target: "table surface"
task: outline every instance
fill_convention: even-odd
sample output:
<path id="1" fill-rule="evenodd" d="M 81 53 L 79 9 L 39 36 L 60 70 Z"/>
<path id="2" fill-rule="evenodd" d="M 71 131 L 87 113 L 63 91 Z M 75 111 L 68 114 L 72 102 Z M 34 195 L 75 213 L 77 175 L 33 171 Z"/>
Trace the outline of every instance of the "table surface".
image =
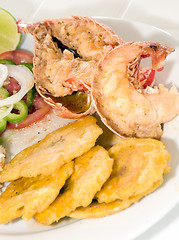
<path id="1" fill-rule="evenodd" d="M 58 12 L 59 15 L 65 17 L 71 15 L 72 12 L 74 16 L 75 15 L 102 16 L 110 17 L 114 17 L 138 21 L 152 25 L 160 28 L 170 33 L 179 40 L 179 0 L 173 0 L 168 1 L 160 0 L 112 0 L 108 1 L 102 0 L 84 0 L 86 1 L 77 0 L 73 3 L 72 0 L 64 0 L 66 1 L 58 0 L 62 3 L 61 12 Z M 157 240 L 166 240 L 170 239 L 175 240 L 179 239 L 179 204 L 158 222 L 153 226 L 141 235 L 134 240 L 144 240 L 148 239 Z M 47 0 L 29 0 L 29 6 L 32 10 L 34 19 L 42 18 L 43 16 L 39 14 L 39 8 L 45 6 Z M 19 0 L 1 0 L 0 7 L 6 8 L 8 4 L 8 10 L 12 10 L 14 15 L 18 6 L 22 7 L 23 1 Z M 27 20 L 31 18 L 33 15 L 29 16 L 22 12 L 21 19 Z M 46 17 L 48 17 L 48 13 L 50 14 L 51 9 L 49 7 L 46 13 Z M 50 0 L 52 2 L 52 6 L 54 0 Z"/>

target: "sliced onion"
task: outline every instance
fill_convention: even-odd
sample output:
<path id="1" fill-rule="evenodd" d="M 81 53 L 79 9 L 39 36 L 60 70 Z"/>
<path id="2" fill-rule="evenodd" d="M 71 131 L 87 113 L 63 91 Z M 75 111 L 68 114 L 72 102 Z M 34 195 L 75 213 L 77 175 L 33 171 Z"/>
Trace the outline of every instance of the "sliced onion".
<path id="1" fill-rule="evenodd" d="M 18 82 L 20 84 L 21 88 L 16 94 L 12 95 L 11 96 L 4 99 L 0 100 L 0 107 L 9 105 L 14 104 L 21 100 L 24 96 L 34 85 L 34 78 L 32 72 L 26 67 L 22 65 L 6 65 L 8 69 L 8 76 L 15 78 Z"/>
<path id="2" fill-rule="evenodd" d="M 5 106 L 0 108 L 0 119 L 2 119 L 8 115 L 12 110 L 13 108 L 13 103 L 12 105 L 5 107 Z"/>
<path id="3" fill-rule="evenodd" d="M 0 88 L 2 86 L 4 82 L 7 78 L 8 74 L 8 69 L 7 65 L 1 64 L 0 65 Z"/>

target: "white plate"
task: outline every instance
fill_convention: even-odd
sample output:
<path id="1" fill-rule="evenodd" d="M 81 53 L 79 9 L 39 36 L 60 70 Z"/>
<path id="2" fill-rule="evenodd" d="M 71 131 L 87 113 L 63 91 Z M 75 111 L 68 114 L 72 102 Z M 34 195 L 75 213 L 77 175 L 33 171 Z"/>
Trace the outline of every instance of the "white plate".
<path id="1" fill-rule="evenodd" d="M 171 159 L 170 164 L 172 168 L 171 172 L 165 177 L 165 181 L 163 185 L 153 193 L 144 198 L 139 202 L 133 205 L 127 209 L 119 213 L 106 217 L 98 219 L 89 219 L 72 222 L 64 222 L 60 224 L 48 227 L 44 227 L 32 220 L 25 222 L 21 220 L 14 221 L 9 224 L 0 226 L 0 237 L 4 239 L 30 239 L 55 239 L 58 237 L 68 239 L 105 239 L 123 239 L 121 240 L 133 239 L 150 227 L 160 219 L 176 205 L 179 201 L 179 169 L 178 165 L 179 147 L 179 116 L 175 120 L 165 125 L 164 133 L 162 140 L 168 150 L 171 154 Z M 174 47 L 177 50 L 168 57 L 165 69 L 161 73 L 157 75 L 157 82 L 165 82 L 168 87 L 174 84 L 179 88 L 179 82 L 177 84 L 179 64 L 179 43 L 167 33 L 161 30 L 151 26 L 136 22 L 132 22 L 109 18 L 96 18 L 111 27 L 114 31 L 127 41 L 141 41 L 152 40 L 168 44 Z M 33 41 L 31 36 L 27 36 L 22 43 L 21 48 L 31 50 L 33 49 Z M 18 140 L 16 140 L 15 145 L 18 144 Z"/>

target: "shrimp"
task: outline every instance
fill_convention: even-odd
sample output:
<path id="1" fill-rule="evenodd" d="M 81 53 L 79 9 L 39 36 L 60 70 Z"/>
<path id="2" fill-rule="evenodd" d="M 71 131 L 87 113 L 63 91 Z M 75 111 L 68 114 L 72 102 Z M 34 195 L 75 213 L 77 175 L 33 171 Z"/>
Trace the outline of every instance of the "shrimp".
<path id="1" fill-rule="evenodd" d="M 18 28 L 24 32 L 33 34 L 35 40 L 34 59 L 34 67 L 33 69 L 37 90 L 47 103 L 49 103 L 52 107 L 57 109 L 56 114 L 62 117 L 79 118 L 91 112 L 94 113 L 94 108 L 90 107 L 82 113 L 80 109 L 76 110 L 70 110 L 62 103 L 60 98 L 71 95 L 76 92 L 85 92 L 89 97 L 91 84 L 97 71 L 97 64 L 102 57 L 110 50 L 119 45 L 125 42 L 119 37 L 108 27 L 89 17 L 74 16 L 70 18 L 58 19 L 49 19 L 32 24 L 26 24 L 22 21 L 18 21 Z"/>
<path id="2" fill-rule="evenodd" d="M 117 134 L 123 137 L 149 137 L 159 139 L 163 132 L 161 124 L 169 121 L 176 117 L 179 113 L 179 93 L 174 85 L 169 91 L 161 84 L 158 86 L 143 88 L 140 79 L 140 71 L 141 73 L 140 60 L 144 57 L 151 56 L 152 68 L 159 71 L 163 68 L 164 61 L 168 55 L 175 50 L 167 45 L 162 45 L 156 42 L 130 42 L 117 47 L 108 53 L 106 55 L 99 63 L 98 67 L 99 71 L 92 84 L 92 99 L 93 97 L 95 107 L 103 122 L 107 127 Z"/>

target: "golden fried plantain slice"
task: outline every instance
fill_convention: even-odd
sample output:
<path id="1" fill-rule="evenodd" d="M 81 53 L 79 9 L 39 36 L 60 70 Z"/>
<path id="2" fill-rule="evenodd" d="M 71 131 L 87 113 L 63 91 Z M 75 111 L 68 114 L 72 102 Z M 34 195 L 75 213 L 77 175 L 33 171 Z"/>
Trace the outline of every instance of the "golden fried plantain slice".
<path id="1" fill-rule="evenodd" d="M 38 212 L 40 212 L 47 208 L 55 199 L 59 193 L 60 189 L 62 188 L 65 183 L 66 179 L 72 174 L 74 165 L 73 160 L 65 165 L 56 172 L 51 175 L 47 176 L 38 176 L 34 178 L 22 178 L 10 183 L 0 197 L 0 223 L 6 223 L 14 219 L 22 216 L 23 220 L 28 220 L 32 217 Z"/>
<path id="2" fill-rule="evenodd" d="M 108 153 L 103 147 L 97 146 L 91 149 L 91 150 L 75 160 L 75 169 L 72 175 L 65 185 L 64 188 L 64 192 L 57 197 L 56 199 L 47 209 L 40 213 L 36 214 L 35 219 L 41 223 L 47 225 L 59 220 L 61 218 L 68 215 L 72 211 L 74 211 L 77 207 L 81 206 L 85 207 L 90 204 L 96 192 L 99 191 L 104 183 L 110 175 L 111 171 L 112 171 L 113 159 L 110 158 Z"/>
<path id="3" fill-rule="evenodd" d="M 124 200 L 117 200 L 113 202 L 109 203 L 98 203 L 97 201 L 90 204 L 89 206 L 85 207 L 80 207 L 78 208 L 73 212 L 69 214 L 69 217 L 78 219 L 91 218 L 97 218 L 102 217 L 116 213 L 123 210 L 127 208 L 132 204 L 140 199 L 141 198 L 136 197 L 135 198 Z"/>
<path id="4" fill-rule="evenodd" d="M 77 121 L 71 123 L 49 134 L 41 141 L 25 149 L 16 155 L 9 163 L 5 165 L 4 169 L 0 175 L 0 182 L 4 182 L 11 181 L 17 179 L 21 177 L 34 177 L 40 174 L 44 175 L 48 175 L 52 173 L 58 169 L 64 164 L 70 161 L 74 158 L 79 156 L 86 152 L 95 145 L 95 142 L 98 136 L 102 133 L 102 129 L 97 126 L 95 117 L 89 116 L 84 118 Z"/>
<path id="5" fill-rule="evenodd" d="M 158 182 L 154 183 L 153 187 L 148 191 L 144 192 L 143 193 L 129 198 L 130 199 L 120 200 L 116 200 L 112 202 L 108 203 L 99 203 L 96 201 L 91 203 L 89 206 L 85 207 L 80 207 L 75 210 L 75 211 L 70 213 L 69 216 L 69 217 L 81 219 L 86 218 L 95 218 L 102 217 L 116 213 L 123 210 L 127 208 L 134 203 L 137 202 L 143 197 L 148 194 L 152 192 L 162 184 L 163 180 L 164 179 L 160 179 Z"/>
<path id="6" fill-rule="evenodd" d="M 100 203 L 103 202 L 107 203 L 112 202 L 118 199 L 123 200 L 129 199 L 130 197 L 135 196 L 152 189 L 153 184 L 163 179 L 163 174 L 170 170 L 167 164 L 170 158 L 170 156 L 162 142 L 152 139 L 142 139 L 132 138 L 130 139 L 125 139 L 120 141 L 115 145 L 109 149 L 109 155 L 114 159 L 114 163 L 112 173 L 110 177 L 99 192 L 97 193 L 95 197 Z"/>

